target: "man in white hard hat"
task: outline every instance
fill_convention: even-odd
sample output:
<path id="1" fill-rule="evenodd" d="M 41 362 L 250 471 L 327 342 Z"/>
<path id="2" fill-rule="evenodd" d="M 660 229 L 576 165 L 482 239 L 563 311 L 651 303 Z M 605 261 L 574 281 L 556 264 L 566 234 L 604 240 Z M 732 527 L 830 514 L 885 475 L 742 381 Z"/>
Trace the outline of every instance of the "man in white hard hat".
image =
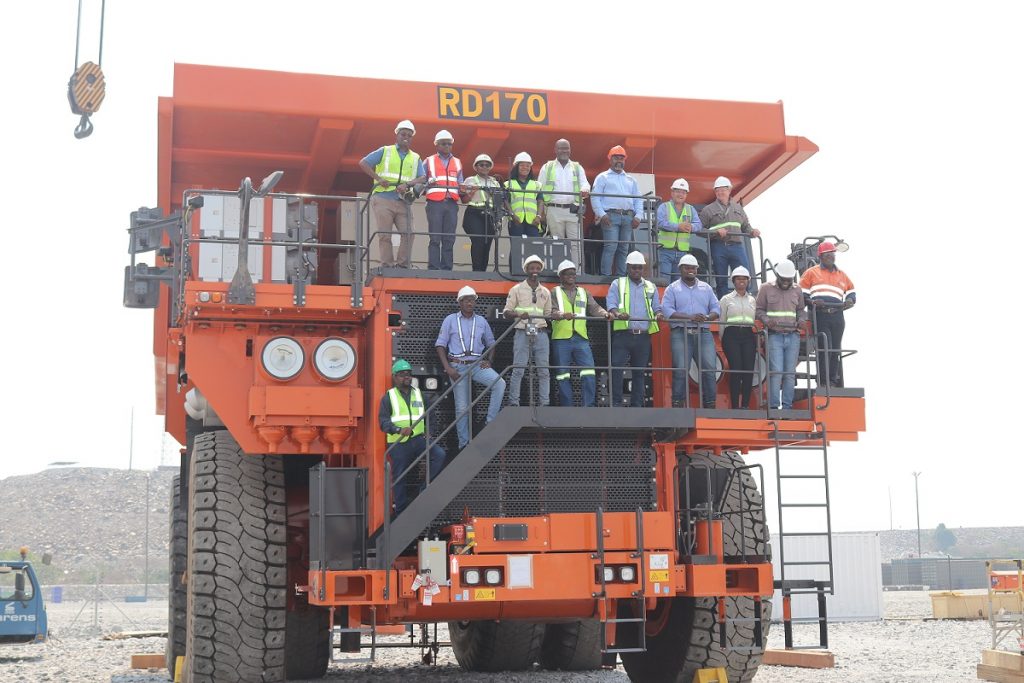
<path id="1" fill-rule="evenodd" d="M 632 246 L 634 230 L 639 227 L 644 210 L 637 181 L 623 170 L 627 154 L 622 146 L 616 145 L 609 150 L 608 155 L 610 168 L 598 175 L 595 181 L 591 202 L 595 216 L 601 227 L 603 243 L 601 262 L 601 274 L 607 276 L 614 274 L 618 276 L 626 275 L 626 255 Z"/>
<path id="2" fill-rule="evenodd" d="M 748 239 L 758 237 L 761 233 L 751 226 L 742 205 L 731 199 L 732 183 L 727 177 L 719 176 L 714 184 L 715 201 L 706 205 L 700 212 L 700 219 L 711 240 L 711 253 L 715 278 L 715 286 L 719 299 L 727 293 L 729 280 L 728 275 L 729 269 L 740 266 L 751 269 L 747 251 L 749 246 Z M 757 292 L 756 279 L 752 279 L 750 285 L 751 292 Z"/>
<path id="3" fill-rule="evenodd" d="M 583 214 L 581 207 L 589 195 L 590 187 L 585 171 L 579 163 L 570 159 L 571 149 L 569 141 L 565 139 L 559 139 L 555 144 L 555 159 L 548 161 L 541 167 L 538 178 L 545 196 L 545 216 L 549 236 L 569 240 L 571 260 L 575 263 L 580 263 L 580 227 Z"/>
<path id="4" fill-rule="evenodd" d="M 381 267 L 410 268 L 413 241 L 411 211 L 407 200 L 413 187 L 425 180 L 424 166 L 419 156 L 409 148 L 416 129 L 411 121 L 403 120 L 395 128 L 396 144 L 382 147 L 366 155 L 359 163 L 360 169 L 374 180 L 370 201 L 379 237 Z M 398 258 L 393 255 L 392 235 L 396 233 L 400 235 Z"/>
<path id="5" fill-rule="evenodd" d="M 656 219 L 660 275 L 673 281 L 679 278 L 678 264 L 683 255 L 690 252 L 690 242 L 691 234 L 703 231 L 703 227 L 696 209 L 686 202 L 689 190 L 688 182 L 682 177 L 672 183 L 670 191 L 670 200 L 659 205 L 656 212 Z"/>
<path id="6" fill-rule="evenodd" d="M 700 370 L 700 380 L 699 402 L 704 409 L 716 408 L 715 344 L 708 323 L 721 317 L 719 303 L 711 286 L 697 279 L 698 262 L 692 254 L 684 254 L 677 263 L 681 278 L 668 285 L 662 304 L 662 314 L 670 321 L 673 364 L 672 406 L 677 407 L 689 406 L 687 378 L 691 363 L 696 362 Z"/>
<path id="7" fill-rule="evenodd" d="M 527 367 L 532 362 L 537 379 L 539 399 L 536 404 L 546 406 L 550 404 L 549 341 L 547 334 L 547 322 L 552 309 L 550 292 L 539 283 L 539 275 L 545 265 L 539 256 L 531 255 L 523 261 L 523 269 L 527 275 L 525 280 L 512 287 L 508 294 L 503 313 L 507 319 L 516 319 L 513 343 L 513 369 L 510 380 L 509 393 L 509 406 L 519 406 L 521 383 Z"/>
<path id="8" fill-rule="evenodd" d="M 608 311 L 616 320 L 612 323 L 611 360 L 613 368 L 611 380 L 612 406 L 619 407 L 622 402 L 623 367 L 632 367 L 631 407 L 644 407 L 646 394 L 644 376 L 651 357 L 651 335 L 659 331 L 658 320 L 662 319 L 662 310 L 657 288 L 654 284 L 642 277 L 646 259 L 640 251 L 632 251 L 626 258 L 627 277 L 613 279 L 605 301 Z"/>
<path id="9" fill-rule="evenodd" d="M 453 267 L 453 252 L 458 215 L 459 190 L 464 181 L 462 163 L 452 152 L 454 137 L 446 130 L 439 130 L 434 139 L 436 153 L 425 159 L 425 168 L 427 173 L 426 210 L 429 237 L 428 250 L 428 269 L 452 271 Z"/>
<path id="10" fill-rule="evenodd" d="M 756 317 L 764 326 L 767 331 L 767 346 L 769 366 L 769 409 L 792 409 L 795 386 L 795 371 L 799 355 L 800 339 L 799 331 L 806 318 L 803 294 L 799 287 L 793 286 L 798 274 L 792 261 L 784 259 L 775 266 L 776 281 L 763 286 L 756 296 Z"/>
<path id="11" fill-rule="evenodd" d="M 576 284 L 577 266 L 570 260 L 563 260 L 558 267 L 560 285 L 555 287 L 552 293 L 551 345 L 559 394 L 559 405 L 564 406 L 573 406 L 573 394 L 570 366 L 580 367 L 582 407 L 594 407 L 596 403 L 596 379 L 593 354 L 589 339 L 586 318 L 603 317 L 610 320 L 610 314 L 603 308 L 581 287 Z"/>
<path id="12" fill-rule="evenodd" d="M 500 190 L 500 183 L 490 175 L 493 167 L 492 159 L 486 154 L 479 154 L 474 161 L 474 175 L 466 179 L 461 192 L 462 200 L 467 206 L 463 219 L 463 230 L 470 236 L 472 265 L 474 271 L 482 272 L 487 270 L 493 238 L 496 233 L 495 226 L 497 216 L 494 209 L 494 190 Z"/>
<path id="13" fill-rule="evenodd" d="M 463 286 L 457 294 L 459 311 L 446 317 L 442 324 L 435 346 L 440 361 L 446 373 L 455 386 L 453 393 L 455 400 L 456 426 L 460 450 L 470 442 L 470 420 L 469 407 L 472 400 L 472 383 L 483 385 L 490 394 L 486 420 L 488 424 L 494 420 L 501 408 L 506 383 L 491 366 L 495 348 L 495 338 L 492 330 L 486 319 L 474 312 L 477 294 L 471 286 Z"/>
<path id="14" fill-rule="evenodd" d="M 542 235 L 542 223 L 545 213 L 544 199 L 541 193 L 541 186 L 535 179 L 532 169 L 533 163 L 532 158 L 527 152 L 520 152 L 514 159 L 509 179 L 505 184 L 508 194 L 506 207 L 510 216 L 508 228 L 510 236 L 538 237 Z"/>

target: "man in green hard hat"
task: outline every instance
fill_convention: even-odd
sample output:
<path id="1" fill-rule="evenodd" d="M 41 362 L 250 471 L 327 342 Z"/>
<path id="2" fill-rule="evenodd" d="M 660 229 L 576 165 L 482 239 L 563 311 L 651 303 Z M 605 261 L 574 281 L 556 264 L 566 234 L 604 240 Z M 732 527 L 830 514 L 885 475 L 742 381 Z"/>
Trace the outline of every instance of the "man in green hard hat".
<path id="1" fill-rule="evenodd" d="M 379 424 L 385 435 L 392 466 L 393 496 L 395 515 L 399 514 L 409 502 L 407 491 L 412 478 L 407 472 L 428 448 L 425 433 L 425 402 L 418 387 L 413 386 L 411 365 L 405 359 L 397 359 L 392 367 L 393 387 L 384 394 L 379 407 L 378 418 Z M 438 444 L 430 447 L 424 483 L 420 488 L 421 491 L 445 467 L 446 453 Z"/>

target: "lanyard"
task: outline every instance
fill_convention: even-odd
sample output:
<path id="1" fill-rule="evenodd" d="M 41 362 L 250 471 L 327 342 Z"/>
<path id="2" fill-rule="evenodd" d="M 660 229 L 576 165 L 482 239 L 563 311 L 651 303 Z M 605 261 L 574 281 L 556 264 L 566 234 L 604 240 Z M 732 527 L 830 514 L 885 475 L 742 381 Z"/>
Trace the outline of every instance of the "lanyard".
<path id="1" fill-rule="evenodd" d="M 457 326 L 459 335 L 459 339 L 463 350 L 461 356 L 474 355 L 473 350 L 477 320 L 475 314 L 472 320 L 472 324 L 470 334 L 470 343 L 468 351 L 467 350 L 465 341 L 463 336 L 462 325 L 462 321 L 463 315 L 459 312 L 458 317 Z"/>

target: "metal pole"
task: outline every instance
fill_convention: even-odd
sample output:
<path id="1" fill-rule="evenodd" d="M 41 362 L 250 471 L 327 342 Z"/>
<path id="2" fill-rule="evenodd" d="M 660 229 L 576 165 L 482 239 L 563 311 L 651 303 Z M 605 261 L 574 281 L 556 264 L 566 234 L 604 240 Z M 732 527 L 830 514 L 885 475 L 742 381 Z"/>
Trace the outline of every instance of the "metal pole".
<path id="1" fill-rule="evenodd" d="M 894 530 L 893 529 L 893 519 L 892 504 L 891 487 L 888 488 L 889 500 L 890 524 L 890 531 Z"/>
<path id="2" fill-rule="evenodd" d="M 922 555 L 921 552 L 921 531 L 919 507 L 918 482 L 918 478 L 922 472 L 912 472 L 915 479 L 915 502 L 917 522 L 917 540 L 918 556 L 919 562 Z"/>
<path id="3" fill-rule="evenodd" d="M 129 446 L 129 468 L 128 466 L 129 473 L 132 469 L 133 453 L 134 420 L 134 408 L 132 405 L 130 415 L 130 423 Z"/>
<path id="4" fill-rule="evenodd" d="M 150 476 L 147 472 L 146 479 L 146 488 L 145 503 L 146 507 L 145 514 L 145 524 L 144 545 L 145 549 L 144 570 L 144 599 L 148 601 L 148 584 L 149 568 L 148 570 L 149 550 L 148 538 L 149 534 L 150 488 Z"/>

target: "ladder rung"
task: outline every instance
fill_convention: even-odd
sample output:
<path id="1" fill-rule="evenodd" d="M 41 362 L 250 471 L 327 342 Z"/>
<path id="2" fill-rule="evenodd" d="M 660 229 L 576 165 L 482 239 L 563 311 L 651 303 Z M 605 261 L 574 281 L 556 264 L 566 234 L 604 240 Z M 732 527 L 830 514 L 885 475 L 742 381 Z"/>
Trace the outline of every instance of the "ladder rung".
<path id="1" fill-rule="evenodd" d="M 823 474 L 813 474 L 787 475 L 779 474 L 777 478 L 784 479 L 825 479 L 828 477 Z"/>
<path id="2" fill-rule="evenodd" d="M 808 623 L 815 623 L 825 621 L 827 621 L 827 617 L 800 617 L 796 618 L 792 618 L 788 620 L 791 623 L 797 624 Z M 785 619 L 782 621 L 786 621 Z"/>
<path id="3" fill-rule="evenodd" d="M 788 446 L 778 445 L 776 449 L 781 450 L 806 451 L 820 451 L 824 452 L 824 448 L 820 445 L 816 446 Z"/>
<path id="4" fill-rule="evenodd" d="M 823 645 L 808 645 L 806 646 L 794 646 L 784 649 L 789 650 L 807 650 L 824 649 Z"/>
<path id="5" fill-rule="evenodd" d="M 833 563 L 829 561 L 794 561 L 792 562 L 783 562 L 782 564 L 786 566 L 819 566 L 823 565 L 827 566 Z"/>
<path id="6" fill-rule="evenodd" d="M 824 590 L 819 591 L 817 590 L 791 590 L 782 592 L 787 593 L 791 596 L 798 595 L 817 595 L 820 593 L 825 593 L 828 591 Z"/>
<path id="7" fill-rule="evenodd" d="M 603 649 L 600 651 L 604 654 L 627 653 L 635 653 L 644 652 L 648 651 L 644 648 L 623 648 L 621 649 Z"/>
<path id="8" fill-rule="evenodd" d="M 820 507 L 828 507 L 828 503 L 780 503 L 779 507 L 805 508 Z"/>
<path id="9" fill-rule="evenodd" d="M 794 532 L 790 533 L 780 533 L 780 538 L 793 537 L 799 537 L 826 536 L 830 536 L 832 532 Z"/>
<path id="10" fill-rule="evenodd" d="M 607 619 L 602 623 L 637 623 L 646 622 L 646 619 L 641 617 L 642 618 L 623 618 Z"/>

